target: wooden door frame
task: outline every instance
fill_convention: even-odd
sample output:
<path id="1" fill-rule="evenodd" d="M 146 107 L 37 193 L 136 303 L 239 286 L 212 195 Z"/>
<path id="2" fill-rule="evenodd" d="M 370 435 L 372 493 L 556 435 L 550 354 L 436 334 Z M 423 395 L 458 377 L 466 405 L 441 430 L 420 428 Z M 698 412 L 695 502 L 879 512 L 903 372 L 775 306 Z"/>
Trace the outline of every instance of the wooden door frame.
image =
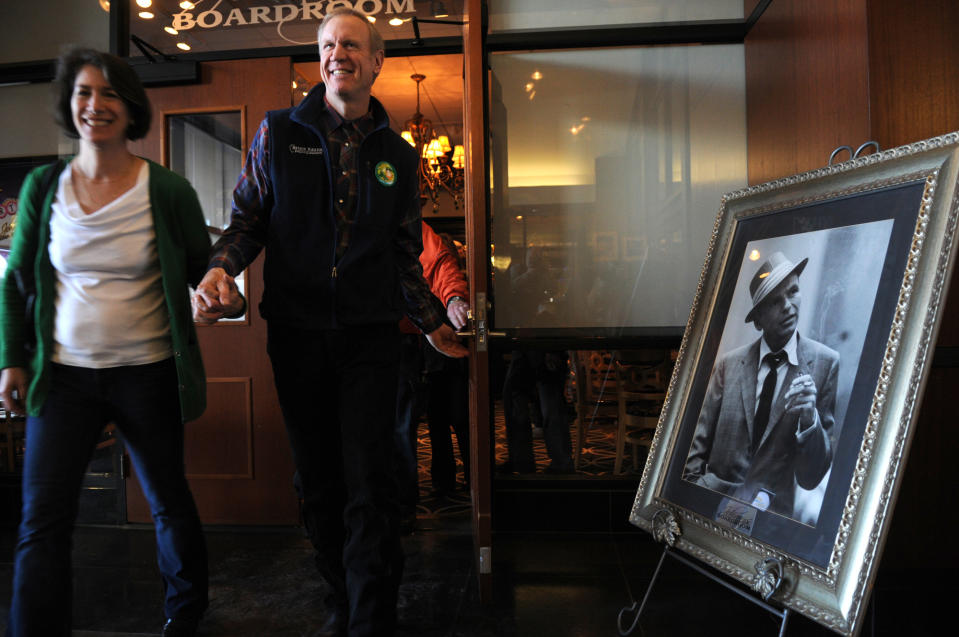
<path id="1" fill-rule="evenodd" d="M 464 7 L 463 51 L 464 55 L 464 130 L 466 157 L 465 207 L 465 227 L 468 250 L 467 267 L 470 284 L 471 306 L 475 317 L 478 309 L 478 299 L 484 303 L 488 293 L 487 247 L 489 242 L 486 221 L 488 208 L 485 88 L 486 74 L 484 43 L 485 30 L 482 0 L 466 0 Z M 491 540 L 492 536 L 491 504 L 492 488 L 492 439 L 490 425 L 489 353 L 486 347 L 477 347 L 479 339 L 473 337 L 470 348 L 470 458 L 472 509 L 475 555 L 481 602 L 488 603 L 492 598 Z"/>

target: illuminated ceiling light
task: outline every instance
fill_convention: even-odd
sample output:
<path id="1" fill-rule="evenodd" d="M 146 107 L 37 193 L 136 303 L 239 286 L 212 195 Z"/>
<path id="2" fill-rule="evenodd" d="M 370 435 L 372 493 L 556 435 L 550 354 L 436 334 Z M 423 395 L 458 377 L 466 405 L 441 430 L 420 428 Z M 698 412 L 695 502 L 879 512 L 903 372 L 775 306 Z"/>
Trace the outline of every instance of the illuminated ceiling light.
<path id="1" fill-rule="evenodd" d="M 152 0 L 136 0 L 136 3 L 139 7 L 144 8 L 149 8 L 152 4 Z"/>
<path id="2" fill-rule="evenodd" d="M 518 221 L 524 220 L 523 219 L 523 215 L 516 215 L 515 219 Z"/>
<path id="3" fill-rule="evenodd" d="M 749 257 L 750 261 L 758 261 L 761 256 L 761 255 L 759 251 L 754 249 L 750 252 Z"/>
<path id="4" fill-rule="evenodd" d="M 416 102 L 416 110 L 413 116 L 405 122 L 401 136 L 411 144 L 420 158 L 418 173 L 420 186 L 421 202 L 431 201 L 434 214 L 439 211 L 439 196 L 443 191 L 452 196 L 454 207 L 458 208 L 463 205 L 465 184 L 465 153 L 463 147 L 450 148 L 450 143 L 447 135 L 436 136 L 431 121 L 420 113 L 420 86 L 422 81 L 426 79 L 424 75 L 416 73 L 410 76 L 416 84 L 417 97 Z"/>
<path id="5" fill-rule="evenodd" d="M 395 27 L 400 26 L 404 23 L 404 20 L 403 20 L 399 18 L 393 18 L 388 21 L 388 24 Z"/>
<path id="6" fill-rule="evenodd" d="M 187 0 L 185 0 L 181 2 L 180 1 L 179 5 L 182 9 L 186 10 L 190 10 L 195 8 L 195 4 L 194 3 Z"/>
<path id="7" fill-rule="evenodd" d="M 179 42 L 176 44 L 177 48 L 186 51 L 192 50 L 191 49 L 190 45 L 184 42 Z"/>
<path id="8" fill-rule="evenodd" d="M 173 35 L 177 35 L 178 31 L 174 28 L 171 26 L 165 26 L 164 29 L 168 34 Z"/>
<path id="9" fill-rule="evenodd" d="M 591 121 L 591 118 L 587 116 L 585 116 L 581 118 L 581 121 L 585 123 Z"/>
<path id="10" fill-rule="evenodd" d="M 154 18 L 154 14 L 152 12 L 146 11 L 142 11 L 138 13 L 138 15 L 141 19 L 150 19 Z"/>
<path id="11" fill-rule="evenodd" d="M 573 135 L 577 135 L 580 132 L 578 128 L 576 127 L 572 127 L 570 130 L 570 131 Z"/>
<path id="12" fill-rule="evenodd" d="M 108 12 L 109 14 L 110 4 L 109 0 L 99 0 L 99 5 L 103 11 Z"/>
<path id="13" fill-rule="evenodd" d="M 529 95 L 529 99 L 531 102 L 534 98 L 536 94 L 536 93 L 535 89 L 534 91 L 531 91 Z"/>
<path id="14" fill-rule="evenodd" d="M 308 91 L 302 91 L 302 94 L 304 97 L 308 95 Z"/>
<path id="15" fill-rule="evenodd" d="M 525 91 L 528 92 L 532 91 L 534 87 L 534 83 L 530 82 L 525 85 Z"/>
<path id="16" fill-rule="evenodd" d="M 541 72 L 537 70 L 532 73 L 531 78 L 538 81 L 538 80 L 542 79 L 543 76 Z"/>
<path id="17" fill-rule="evenodd" d="M 367 15 L 366 17 L 369 22 L 374 23 L 376 22 L 376 17 L 371 15 Z"/>
<path id="18" fill-rule="evenodd" d="M 454 168 L 459 169 L 465 169 L 465 149 L 463 145 L 457 144 L 454 149 L 452 160 L 452 164 Z"/>

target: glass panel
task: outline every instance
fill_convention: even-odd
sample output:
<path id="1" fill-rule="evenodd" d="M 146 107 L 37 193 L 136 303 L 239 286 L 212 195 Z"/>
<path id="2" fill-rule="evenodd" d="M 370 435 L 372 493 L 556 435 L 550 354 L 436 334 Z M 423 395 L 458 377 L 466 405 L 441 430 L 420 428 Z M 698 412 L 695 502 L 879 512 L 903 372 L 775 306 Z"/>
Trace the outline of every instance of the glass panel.
<path id="1" fill-rule="evenodd" d="M 496 328 L 567 328 L 681 328 L 685 325 L 722 194 L 746 185 L 745 83 L 743 45 L 720 45 L 509 53 L 491 55 L 492 264 Z"/>
<path id="2" fill-rule="evenodd" d="M 242 167 L 242 113 L 237 110 L 233 111 L 166 114 L 166 140 L 168 168 L 188 179 L 195 189 L 214 242 L 218 239 L 218 235 L 229 225 L 233 189 Z M 245 271 L 234 279 L 241 294 L 245 294 Z M 221 319 L 221 322 L 246 322 L 246 314 L 230 319 Z"/>
<path id="3" fill-rule="evenodd" d="M 208 226 L 222 230 L 228 226 L 231 211 L 232 191 L 242 166 L 241 111 L 173 114 L 166 116 L 168 131 L 167 141 L 169 167 L 189 180 L 197 192 Z"/>
<path id="4" fill-rule="evenodd" d="M 131 4 L 130 14 L 131 56 L 141 52 L 136 38 L 154 55 L 157 51 L 168 54 L 275 48 L 316 44 L 316 29 L 326 13 L 339 7 L 352 7 L 371 17 L 384 40 L 412 40 L 415 36 L 412 21 L 414 16 L 421 20 L 463 21 L 462 0 L 336 0 L 328 1 L 290 0 L 195 0 L 189 3 L 178 0 L 154 0 L 149 8 L 140 8 L 135 0 L 129 0 Z M 419 35 L 423 38 L 461 36 L 461 25 L 419 23 Z"/>
<path id="5" fill-rule="evenodd" d="M 494 396 L 494 442 L 498 480 L 528 479 L 534 473 L 559 475 L 620 476 L 633 480 L 642 472 L 653 433 L 657 425 L 677 352 L 669 349 L 517 350 L 492 360 Z"/>
<path id="6" fill-rule="evenodd" d="M 588 2 L 581 0 L 489 0 L 489 29 L 491 33 L 528 30 L 664 23 L 669 22 L 744 19 L 744 0 L 592 0 Z"/>

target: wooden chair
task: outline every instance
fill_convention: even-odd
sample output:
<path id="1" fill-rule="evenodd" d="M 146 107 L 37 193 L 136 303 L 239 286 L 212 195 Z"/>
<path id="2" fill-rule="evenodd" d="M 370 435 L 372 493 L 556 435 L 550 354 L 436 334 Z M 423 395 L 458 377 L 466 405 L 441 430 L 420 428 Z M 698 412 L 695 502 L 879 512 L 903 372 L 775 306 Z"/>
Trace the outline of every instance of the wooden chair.
<path id="1" fill-rule="evenodd" d="M 592 425 L 601 420 L 614 420 L 617 415 L 617 405 L 615 375 L 611 367 L 610 353 L 606 351 L 584 351 L 569 351 L 574 377 L 574 390 L 576 417 L 574 422 L 573 449 L 574 468 L 578 469 L 581 462 L 582 451 L 586 442 L 588 432 Z"/>
<path id="2" fill-rule="evenodd" d="M 615 352 L 614 365 L 618 393 L 617 410 L 617 431 L 615 443 L 614 475 L 621 475 L 627 445 L 631 446 L 632 470 L 641 471 L 638 449 L 642 447 L 649 448 L 665 398 L 665 391 L 670 362 L 668 352 L 656 350 Z"/>

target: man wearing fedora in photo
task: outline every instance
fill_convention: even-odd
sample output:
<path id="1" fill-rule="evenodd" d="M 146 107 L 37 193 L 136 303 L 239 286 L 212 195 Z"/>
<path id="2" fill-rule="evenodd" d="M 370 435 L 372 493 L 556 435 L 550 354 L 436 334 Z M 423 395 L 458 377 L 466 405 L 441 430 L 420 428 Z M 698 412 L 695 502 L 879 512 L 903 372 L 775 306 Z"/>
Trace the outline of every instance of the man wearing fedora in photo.
<path id="1" fill-rule="evenodd" d="M 794 264 L 780 252 L 773 252 L 755 273 L 750 283 L 752 307 L 744 319 L 763 334 L 760 339 L 721 356 L 713 368 L 685 467 L 684 478 L 711 490 L 724 493 L 759 508 L 792 517 L 796 484 L 806 490 L 816 487 L 830 468 L 839 358 L 838 352 L 799 333 L 797 329 L 801 297 L 799 278 L 809 259 Z"/>

